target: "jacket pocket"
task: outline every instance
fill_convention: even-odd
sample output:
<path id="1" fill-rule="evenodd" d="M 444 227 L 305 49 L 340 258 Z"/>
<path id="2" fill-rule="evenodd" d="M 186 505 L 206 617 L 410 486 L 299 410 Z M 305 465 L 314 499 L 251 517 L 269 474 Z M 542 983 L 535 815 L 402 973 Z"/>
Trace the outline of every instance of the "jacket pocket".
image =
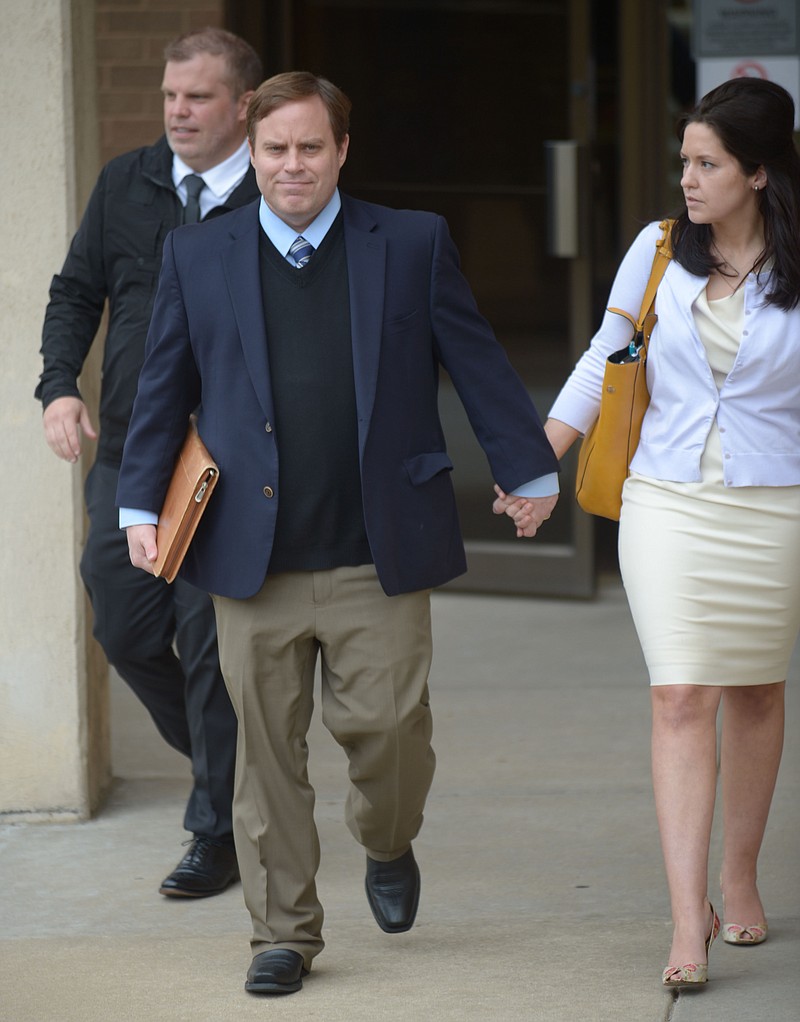
<path id="1" fill-rule="evenodd" d="M 418 314 L 416 309 L 405 314 L 386 320 L 383 325 L 383 332 L 387 334 L 403 331 L 412 326 L 416 325 Z"/>
<path id="2" fill-rule="evenodd" d="M 424 484 L 435 476 L 444 471 L 452 471 L 453 463 L 446 452 L 430 452 L 421 454 L 409 459 L 405 459 L 403 463 L 411 483 L 416 486 Z"/>

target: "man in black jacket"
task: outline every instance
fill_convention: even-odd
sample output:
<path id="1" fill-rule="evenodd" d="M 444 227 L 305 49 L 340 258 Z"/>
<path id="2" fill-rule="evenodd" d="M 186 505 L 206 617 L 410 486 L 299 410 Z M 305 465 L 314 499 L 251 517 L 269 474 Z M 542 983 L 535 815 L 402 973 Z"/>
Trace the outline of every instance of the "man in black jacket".
<path id="1" fill-rule="evenodd" d="M 80 568 L 94 610 L 94 633 L 114 668 L 145 705 L 165 741 L 191 759 L 194 784 L 183 820 L 193 837 L 188 852 L 159 888 L 162 895 L 199 898 L 221 892 L 238 878 L 231 817 L 237 723 L 219 669 L 214 614 L 209 596 L 178 579 L 171 586 L 131 567 L 115 504 L 119 465 L 137 385 L 166 234 L 183 223 L 216 216 L 252 201 L 258 194 L 245 139 L 245 117 L 248 100 L 262 79 L 261 63 L 255 51 L 239 37 L 218 29 L 204 29 L 176 39 L 166 49 L 163 83 L 165 135 L 156 143 L 112 159 L 101 172 L 60 274 L 53 278 L 44 323 L 42 349 L 44 368 L 35 395 L 43 402 L 46 441 L 57 456 L 72 463 L 80 456 L 82 436 L 98 440 L 96 458 L 85 487 L 90 526 Z M 98 438 L 77 383 L 107 300 L 109 319 L 104 351 Z"/>

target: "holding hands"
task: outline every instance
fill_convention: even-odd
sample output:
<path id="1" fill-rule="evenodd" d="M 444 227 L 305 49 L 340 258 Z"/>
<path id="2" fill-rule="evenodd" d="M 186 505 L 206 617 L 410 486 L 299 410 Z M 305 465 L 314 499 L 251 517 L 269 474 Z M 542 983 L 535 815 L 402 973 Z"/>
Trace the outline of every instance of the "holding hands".
<path id="1" fill-rule="evenodd" d="M 494 489 L 497 496 L 492 507 L 493 513 L 499 515 L 504 514 L 512 519 L 516 527 L 516 534 L 518 538 L 529 538 L 534 536 L 543 522 L 549 519 L 558 499 L 558 494 L 540 497 L 523 497 L 507 494 L 496 484 Z"/>
<path id="2" fill-rule="evenodd" d="M 499 515 L 504 514 L 511 518 L 516 526 L 518 538 L 533 537 L 543 522 L 549 518 L 558 500 L 558 495 L 535 497 L 524 497 L 506 493 L 496 484 L 494 489 L 497 496 L 492 506 L 493 513 Z M 559 461 L 581 435 L 579 431 L 556 419 L 548 418 L 543 428 Z"/>

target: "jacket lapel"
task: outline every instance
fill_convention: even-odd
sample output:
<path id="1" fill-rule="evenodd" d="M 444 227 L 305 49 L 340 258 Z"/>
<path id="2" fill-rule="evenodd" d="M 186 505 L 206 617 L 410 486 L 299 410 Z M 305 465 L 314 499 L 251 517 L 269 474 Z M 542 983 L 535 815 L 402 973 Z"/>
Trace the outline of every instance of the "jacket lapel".
<path id="1" fill-rule="evenodd" d="M 259 224 L 257 206 L 246 206 L 241 215 L 234 213 L 225 215 L 231 224 L 231 244 L 221 257 L 244 357 L 257 397 L 267 419 L 273 418 L 266 334 L 263 311 L 259 259 Z"/>
<path id="2" fill-rule="evenodd" d="M 359 445 L 362 453 L 370 422 L 375 398 L 380 352 L 385 289 L 386 241 L 375 233 L 376 222 L 358 202 L 343 195 L 343 222 L 348 272 L 354 374 L 359 426 Z"/>

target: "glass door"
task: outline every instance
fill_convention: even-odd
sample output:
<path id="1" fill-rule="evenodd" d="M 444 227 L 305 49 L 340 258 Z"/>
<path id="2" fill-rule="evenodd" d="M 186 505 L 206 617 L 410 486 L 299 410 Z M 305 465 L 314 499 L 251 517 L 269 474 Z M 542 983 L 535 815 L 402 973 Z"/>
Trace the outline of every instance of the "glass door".
<path id="1" fill-rule="evenodd" d="M 482 313 L 489 319 L 543 418 L 592 330 L 590 234 L 587 224 L 587 154 L 594 120 L 590 69 L 591 29 L 589 0 L 496 0 L 488 2 L 355 0 L 274 0 L 259 8 L 267 67 L 273 70 L 305 69 L 326 75 L 353 99 L 350 153 L 342 175 L 342 188 L 351 194 L 390 206 L 433 210 L 446 217 Z M 561 501 L 537 539 L 517 541 L 509 522 L 491 515 L 492 479 L 448 378 L 442 379 L 440 402 L 469 560 L 469 573 L 451 584 L 453 588 L 550 595 L 590 595 L 594 582 L 592 522 L 574 504 L 572 475 L 574 455 L 563 468 Z"/>

